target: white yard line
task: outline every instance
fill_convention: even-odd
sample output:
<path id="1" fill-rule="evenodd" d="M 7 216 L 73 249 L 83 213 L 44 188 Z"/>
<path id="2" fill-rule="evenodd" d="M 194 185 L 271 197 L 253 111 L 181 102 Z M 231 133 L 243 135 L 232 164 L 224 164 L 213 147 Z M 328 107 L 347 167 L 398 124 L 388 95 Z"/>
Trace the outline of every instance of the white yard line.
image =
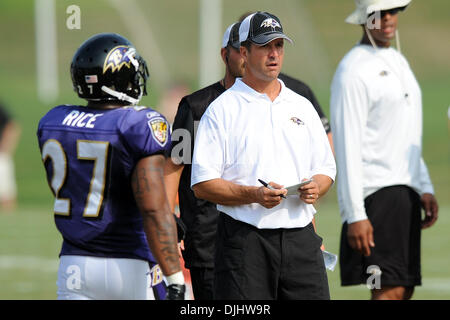
<path id="1" fill-rule="evenodd" d="M 37 272 L 43 272 L 56 273 L 59 265 L 59 259 L 44 258 L 36 256 L 14 255 L 0 255 L 0 270 L 23 270 Z M 450 293 L 450 278 L 438 278 L 426 277 L 422 279 L 422 286 L 416 287 L 416 291 L 429 291 L 446 293 Z M 34 285 L 30 282 L 17 281 L 16 285 L 16 290 L 23 292 L 35 291 Z M 369 290 L 365 286 L 361 285 L 362 286 L 356 286 L 351 289 L 365 291 Z M 189 295 L 188 299 L 193 299 Z"/>
<path id="2" fill-rule="evenodd" d="M 436 291 L 441 291 L 450 292 L 450 278 L 423 278 L 422 281 L 422 286 L 418 287 L 417 286 L 417 290 Z"/>
<path id="3" fill-rule="evenodd" d="M 22 256 L 4 255 L 0 255 L 0 269 L 24 269 L 37 271 L 42 272 L 57 272 L 59 264 L 59 260 L 57 259 L 44 258 L 35 256 Z"/>
<path id="4" fill-rule="evenodd" d="M 422 285 L 416 287 L 417 292 L 418 291 L 424 291 L 445 292 L 450 292 L 450 278 L 422 278 Z M 347 287 L 343 289 L 343 287 L 337 287 L 340 289 L 346 290 L 346 288 L 348 288 L 364 291 L 368 291 L 367 287 L 364 285 L 359 285 L 357 286 Z"/>

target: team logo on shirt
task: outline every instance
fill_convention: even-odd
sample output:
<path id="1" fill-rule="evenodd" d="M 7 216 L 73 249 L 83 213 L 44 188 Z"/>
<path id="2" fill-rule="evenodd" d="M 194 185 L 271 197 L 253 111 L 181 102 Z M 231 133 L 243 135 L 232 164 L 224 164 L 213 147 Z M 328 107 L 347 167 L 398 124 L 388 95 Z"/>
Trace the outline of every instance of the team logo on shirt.
<path id="1" fill-rule="evenodd" d="M 304 122 L 300 119 L 296 117 L 291 117 L 290 120 L 294 123 L 298 125 L 304 125 Z"/>
<path id="2" fill-rule="evenodd" d="M 163 282 L 163 274 L 161 269 L 159 265 L 157 264 L 151 268 L 150 272 L 147 273 L 148 276 L 149 274 L 150 282 L 150 287 L 154 287 L 159 284 Z"/>
<path id="3" fill-rule="evenodd" d="M 388 71 L 384 70 L 382 71 L 381 71 L 379 75 L 382 76 L 387 76 L 388 75 Z"/>
<path id="4" fill-rule="evenodd" d="M 165 146 L 168 140 L 168 127 L 169 127 L 167 122 L 164 118 L 160 117 L 156 117 L 147 121 L 152 133 L 152 135 L 155 140 L 161 147 Z"/>

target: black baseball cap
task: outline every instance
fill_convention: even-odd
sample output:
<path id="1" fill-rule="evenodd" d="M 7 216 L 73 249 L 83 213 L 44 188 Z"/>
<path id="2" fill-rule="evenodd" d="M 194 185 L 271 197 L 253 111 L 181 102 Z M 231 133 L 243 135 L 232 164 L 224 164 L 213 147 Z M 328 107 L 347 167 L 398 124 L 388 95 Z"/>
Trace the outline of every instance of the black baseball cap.
<path id="1" fill-rule="evenodd" d="M 239 50 L 240 46 L 239 35 L 239 28 L 241 23 L 240 22 L 236 22 L 236 23 L 231 24 L 226 30 L 223 37 L 222 44 L 222 48 L 224 48 L 228 46 L 231 46 L 236 49 Z"/>
<path id="2" fill-rule="evenodd" d="M 258 45 L 264 45 L 275 39 L 282 38 L 287 40 L 292 43 L 292 40 L 283 33 L 283 29 L 280 21 L 278 17 L 267 12 L 255 12 L 244 19 L 241 24 L 239 30 L 239 40 L 241 43 L 248 40 Z"/>

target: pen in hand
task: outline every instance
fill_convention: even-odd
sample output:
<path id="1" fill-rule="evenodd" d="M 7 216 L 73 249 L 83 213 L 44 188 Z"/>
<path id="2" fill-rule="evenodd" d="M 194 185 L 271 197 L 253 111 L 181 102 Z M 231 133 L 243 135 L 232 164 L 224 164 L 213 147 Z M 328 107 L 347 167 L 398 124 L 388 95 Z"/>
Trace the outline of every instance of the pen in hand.
<path id="1" fill-rule="evenodd" d="M 263 185 L 263 186 L 269 188 L 267 189 L 275 190 L 277 190 L 264 181 L 260 179 L 257 180 Z M 282 193 L 280 196 L 285 199 L 286 199 L 286 198 Z"/>

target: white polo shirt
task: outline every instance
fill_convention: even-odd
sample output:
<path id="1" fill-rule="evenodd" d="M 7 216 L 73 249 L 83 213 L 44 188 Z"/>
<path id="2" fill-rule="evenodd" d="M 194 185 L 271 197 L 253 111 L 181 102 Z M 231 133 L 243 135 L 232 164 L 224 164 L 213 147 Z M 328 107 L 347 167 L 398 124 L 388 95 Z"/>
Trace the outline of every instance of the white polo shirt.
<path id="1" fill-rule="evenodd" d="M 298 183 L 303 179 L 318 174 L 326 175 L 334 180 L 336 172 L 335 161 L 321 120 L 310 102 L 286 87 L 283 82 L 279 80 L 282 86 L 279 96 L 272 102 L 266 94 L 262 94 L 252 89 L 238 78 L 233 86 L 211 103 L 201 120 L 197 132 L 193 157 L 191 186 L 204 181 L 220 178 L 242 185 L 261 186 L 258 179 L 268 182 L 273 181 L 286 187 Z M 218 205 L 218 210 L 224 212 L 233 218 L 261 228 L 288 228 L 303 227 L 311 222 L 315 211 L 314 206 L 306 204 L 296 196 L 289 196 L 273 209 L 267 209 L 256 203 L 247 205 L 233 206 Z"/>
<path id="2" fill-rule="evenodd" d="M 356 45 L 340 62 L 332 82 L 330 107 L 331 121 L 338 171 L 337 185 L 338 189 L 338 199 L 343 222 L 351 223 L 367 218 L 363 199 L 383 187 L 397 185 L 408 185 L 421 194 L 426 192 L 433 193 L 433 189 L 428 172 L 422 157 L 422 100 L 420 88 L 405 58 L 394 48 L 382 48 L 376 49 L 368 45 Z"/>

